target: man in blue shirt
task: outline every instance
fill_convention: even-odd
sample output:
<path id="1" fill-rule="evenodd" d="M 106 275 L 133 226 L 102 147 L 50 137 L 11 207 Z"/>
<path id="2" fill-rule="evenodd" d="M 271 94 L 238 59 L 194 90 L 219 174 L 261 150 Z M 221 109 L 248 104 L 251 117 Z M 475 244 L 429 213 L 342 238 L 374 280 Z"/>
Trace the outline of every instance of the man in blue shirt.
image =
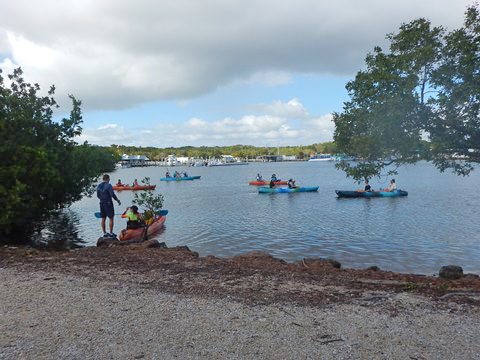
<path id="1" fill-rule="evenodd" d="M 112 186 L 109 182 L 110 178 L 108 174 L 103 175 L 103 182 L 97 186 L 97 196 L 100 200 L 100 211 L 102 219 L 101 226 L 105 237 L 116 237 L 116 234 L 113 233 L 114 217 L 114 210 L 112 198 L 116 200 L 119 206 L 122 205 L 120 201 L 116 196 L 113 190 Z M 106 232 L 105 225 L 106 220 L 107 216 L 109 219 L 109 233 Z"/>

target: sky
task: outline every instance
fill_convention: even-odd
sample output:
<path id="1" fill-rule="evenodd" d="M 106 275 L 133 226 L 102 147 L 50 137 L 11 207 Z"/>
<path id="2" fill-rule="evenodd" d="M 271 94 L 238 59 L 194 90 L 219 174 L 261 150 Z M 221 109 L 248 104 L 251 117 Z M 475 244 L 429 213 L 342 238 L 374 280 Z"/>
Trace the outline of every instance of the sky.
<path id="1" fill-rule="evenodd" d="M 452 30 L 461 26 L 465 9 L 473 2 L 460 0 L 408 0 L 396 1 L 374 0 L 265 0 L 261 1 L 219 0 L 188 1 L 184 0 L 138 0 L 134 2 L 114 0 L 50 1 L 0 0 L 0 69 L 7 74 L 20 65 L 27 80 L 46 89 L 55 84 L 57 101 L 61 106 L 55 115 L 59 120 L 71 110 L 67 94 L 73 94 L 82 101 L 84 131 L 77 141 L 101 145 L 115 144 L 164 147 L 175 146 L 217 146 L 240 144 L 263 146 L 301 145 L 329 141 L 333 138 L 332 112 L 339 112 L 348 97 L 345 86 L 363 66 L 366 54 L 376 46 L 387 47 L 385 35 L 397 31 L 401 24 L 422 17 Z"/>

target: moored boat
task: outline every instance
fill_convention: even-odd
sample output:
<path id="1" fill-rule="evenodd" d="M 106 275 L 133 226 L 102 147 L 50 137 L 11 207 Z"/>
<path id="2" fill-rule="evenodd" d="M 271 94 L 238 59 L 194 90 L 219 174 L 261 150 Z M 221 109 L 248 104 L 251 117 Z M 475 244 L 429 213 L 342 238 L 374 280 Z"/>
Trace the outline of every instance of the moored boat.
<path id="1" fill-rule="evenodd" d="M 381 191 L 373 191 L 369 192 L 363 191 L 345 191 L 337 190 L 335 191 L 338 197 L 343 198 L 361 198 L 384 197 L 394 197 L 407 196 L 409 192 L 401 190 L 396 190 L 391 192 Z"/>
<path id="2" fill-rule="evenodd" d="M 249 185 L 261 186 L 264 186 L 269 184 L 269 181 L 251 181 L 250 180 Z M 274 184 L 277 185 L 287 185 L 287 181 L 274 181 Z"/>
<path id="3" fill-rule="evenodd" d="M 319 187 L 317 186 L 313 186 L 315 187 L 307 187 L 287 188 L 276 188 L 262 187 L 258 189 L 260 194 L 261 193 L 285 193 L 306 192 L 314 192 L 318 191 Z"/>
<path id="4" fill-rule="evenodd" d="M 123 241 L 128 240 L 141 240 L 144 236 L 145 228 L 140 228 L 138 229 L 125 229 L 120 233 L 119 240 Z M 160 216 L 147 228 L 147 238 L 159 231 L 162 227 L 166 220 L 166 216 Z"/>
<path id="5" fill-rule="evenodd" d="M 113 190 L 121 191 L 124 190 L 131 190 L 135 191 L 142 190 L 154 190 L 156 186 L 157 185 L 152 185 L 136 186 L 120 185 L 122 186 L 116 185 L 111 187 L 114 189 Z"/>

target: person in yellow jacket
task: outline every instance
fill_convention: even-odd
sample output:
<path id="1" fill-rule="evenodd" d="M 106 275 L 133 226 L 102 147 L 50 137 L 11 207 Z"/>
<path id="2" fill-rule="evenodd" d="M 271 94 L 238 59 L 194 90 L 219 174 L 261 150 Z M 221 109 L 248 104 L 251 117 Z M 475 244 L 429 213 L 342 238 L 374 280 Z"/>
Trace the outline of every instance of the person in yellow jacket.
<path id="1" fill-rule="evenodd" d="M 143 219 L 141 215 L 138 211 L 138 207 L 134 205 L 128 208 L 127 208 L 125 212 L 123 213 L 121 217 L 124 218 L 128 219 L 127 222 L 127 229 L 137 229 L 143 227 L 144 223 Z"/>

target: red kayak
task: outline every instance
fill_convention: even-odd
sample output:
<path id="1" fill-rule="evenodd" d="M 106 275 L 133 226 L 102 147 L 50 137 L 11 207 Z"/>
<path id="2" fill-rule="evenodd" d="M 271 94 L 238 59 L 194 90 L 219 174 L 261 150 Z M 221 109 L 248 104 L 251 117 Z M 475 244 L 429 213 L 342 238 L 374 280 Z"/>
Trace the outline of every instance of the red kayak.
<path id="1" fill-rule="evenodd" d="M 143 227 L 138 229 L 126 229 L 122 231 L 119 237 L 119 240 L 124 241 L 133 239 L 137 240 L 141 240 L 145 229 Z M 148 228 L 147 232 L 147 236 L 149 239 L 151 235 L 159 231 L 162 227 L 166 220 L 166 216 L 159 216 Z"/>
<path id="2" fill-rule="evenodd" d="M 113 190 L 121 191 L 124 190 L 134 190 L 132 191 L 139 190 L 154 190 L 156 186 L 157 185 L 139 186 L 131 186 L 125 185 L 119 186 L 115 185 L 114 187 L 113 185 Z"/>
<path id="3" fill-rule="evenodd" d="M 248 183 L 250 184 L 248 185 L 252 185 L 259 186 L 269 185 L 270 182 L 268 181 L 252 181 Z M 287 185 L 287 181 L 275 181 L 274 184 L 277 185 Z"/>

